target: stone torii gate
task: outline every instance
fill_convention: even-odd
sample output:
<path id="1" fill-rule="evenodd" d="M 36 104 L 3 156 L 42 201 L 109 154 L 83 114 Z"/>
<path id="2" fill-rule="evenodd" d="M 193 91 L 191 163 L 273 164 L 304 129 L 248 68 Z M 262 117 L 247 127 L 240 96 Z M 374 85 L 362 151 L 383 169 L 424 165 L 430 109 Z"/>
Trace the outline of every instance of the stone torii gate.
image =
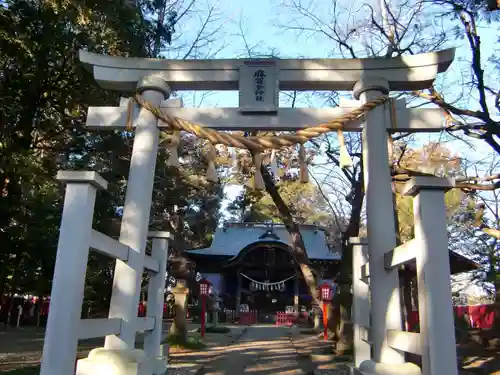
<path id="1" fill-rule="evenodd" d="M 139 92 L 147 102 L 173 116 L 219 130 L 296 130 L 331 120 L 391 91 L 418 90 L 428 88 L 439 73 L 444 72 L 453 61 L 454 49 L 440 52 L 388 59 L 220 60 L 162 60 L 103 56 L 81 51 L 80 58 L 103 88 L 122 91 Z M 359 299 L 363 300 L 370 311 L 368 320 L 356 321 L 356 348 L 360 341 L 369 342 L 371 353 L 361 350 L 356 352 L 357 371 L 375 371 L 380 374 L 406 374 L 421 373 L 413 364 L 405 364 L 403 351 L 412 351 L 422 355 L 425 375 L 456 375 L 455 343 L 451 305 L 448 257 L 438 256 L 433 261 L 432 269 L 441 269 L 444 276 L 439 279 L 429 278 L 427 256 L 432 246 L 432 252 L 448 254 L 442 235 L 437 239 L 429 232 L 434 227 L 423 225 L 414 250 L 425 255 L 415 254 L 425 282 L 432 281 L 432 288 L 424 288 L 429 296 L 422 295 L 422 306 L 430 306 L 430 314 L 420 313 L 422 331 L 419 337 L 402 331 L 397 264 L 408 262 L 411 257 L 397 246 L 387 143 L 387 132 L 435 132 L 443 129 L 443 112 L 439 109 L 409 109 L 401 99 L 392 107 L 386 103 L 366 113 L 363 119 L 346 124 L 342 130 L 362 132 L 364 173 L 368 220 L 367 259 L 369 266 L 361 264 L 369 278 L 370 290 L 359 288 L 355 279 L 355 318 L 361 315 Z M 134 353 L 141 274 L 144 267 L 151 270 L 151 260 L 145 255 L 159 132 L 168 126 L 149 111 L 136 105 L 129 107 L 129 99 L 121 99 L 119 107 L 89 107 L 87 125 L 91 129 L 125 129 L 131 118 L 135 134 L 119 243 L 127 249 L 127 257 L 117 257 L 108 323 L 119 324 L 119 328 L 100 331 L 106 336 L 105 345 L 93 359 L 89 356 L 78 370 L 78 375 L 96 375 L 105 363 L 116 363 L 117 359 L 106 359 L 105 353 L 122 353 L 122 361 L 135 363 L 126 374 L 147 374 L 156 373 L 152 366 L 143 365 L 149 359 Z M 352 90 L 355 101 L 343 102 L 341 107 L 321 109 L 301 108 L 278 108 L 279 90 Z M 180 100 L 168 99 L 172 90 L 239 90 L 239 108 L 183 108 Z M 49 316 L 41 375 L 70 375 L 67 367 L 60 367 L 51 347 L 69 345 L 72 351 L 79 337 L 72 328 L 67 330 Z M 81 283 L 81 272 L 69 273 L 58 265 L 66 252 L 71 252 L 64 240 L 61 229 L 50 314 L 64 316 L 64 301 L 73 300 L 62 286 Z M 451 185 L 439 179 L 427 180 L 423 183 L 417 179 L 410 191 L 447 188 Z M 154 324 L 142 324 L 144 330 L 159 330 L 157 317 Z M 74 314 L 65 320 L 66 324 L 79 324 Z M 388 264 L 389 254 L 399 254 L 399 263 L 394 260 Z M 70 221 L 78 218 L 63 216 L 62 229 Z M 436 310 L 434 303 L 438 296 L 443 310 Z M 150 356 L 159 356 L 159 347 L 148 352 Z M 108 366 L 106 374 L 125 372 L 112 372 Z M 430 334 L 438 329 L 441 334 Z"/>

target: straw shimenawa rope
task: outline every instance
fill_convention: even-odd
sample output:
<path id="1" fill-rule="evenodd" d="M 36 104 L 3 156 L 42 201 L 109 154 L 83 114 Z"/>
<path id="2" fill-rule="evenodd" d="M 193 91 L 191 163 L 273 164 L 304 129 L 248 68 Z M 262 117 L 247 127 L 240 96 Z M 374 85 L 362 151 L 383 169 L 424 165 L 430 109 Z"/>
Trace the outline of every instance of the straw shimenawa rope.
<path id="1" fill-rule="evenodd" d="M 221 132 L 172 116 L 158 108 L 153 106 L 139 95 L 135 95 L 128 103 L 126 125 L 128 131 L 132 131 L 132 117 L 134 101 L 143 108 L 149 111 L 169 126 L 169 130 L 174 132 L 172 139 L 171 149 L 177 146 L 180 136 L 179 132 L 182 130 L 209 141 L 212 145 L 221 144 L 232 147 L 251 150 L 254 154 L 259 154 L 267 149 L 277 150 L 283 147 L 292 146 L 296 144 L 302 145 L 310 139 L 329 132 L 337 130 L 341 131 L 344 124 L 361 118 L 365 113 L 384 103 L 389 102 L 392 128 L 397 128 L 396 115 L 396 109 L 394 100 L 387 96 L 382 96 L 364 104 L 357 108 L 328 122 L 297 131 L 293 134 L 282 134 L 278 136 L 243 136 Z M 475 190 L 494 190 L 499 188 L 500 183 L 496 182 L 491 185 L 479 185 L 474 183 L 479 178 L 461 178 L 457 179 L 456 188 Z M 393 179 L 402 181 L 411 177 L 410 172 L 406 175 L 401 175 L 402 179 L 399 179 L 400 175 L 394 175 Z M 212 147 L 208 160 L 213 170 L 214 151 Z M 490 181 L 500 179 L 499 175 L 487 176 L 483 181 Z M 445 117 L 447 122 L 453 121 L 450 113 L 445 110 Z M 343 136 L 339 133 L 339 141 L 343 143 Z M 427 175 L 419 172 L 407 170 L 420 175 Z M 261 161 L 257 160 L 256 164 L 260 165 Z M 498 238 L 500 238 L 500 231 L 497 232 Z"/>
<path id="2" fill-rule="evenodd" d="M 205 127 L 190 121 L 185 120 L 172 116 L 158 108 L 153 106 L 139 95 L 135 95 L 133 99 L 138 105 L 154 114 L 156 117 L 166 123 L 171 131 L 185 131 L 199 137 L 207 140 L 214 145 L 221 144 L 232 147 L 248 149 L 254 152 L 261 152 L 267 149 L 277 149 L 298 144 L 304 144 L 310 139 L 329 132 L 342 129 L 343 125 L 352 121 L 359 119 L 367 112 L 382 104 L 392 100 L 387 96 L 382 96 L 366 103 L 355 109 L 328 122 L 318 125 L 299 130 L 292 134 L 288 133 L 275 136 L 244 136 L 222 132 Z M 131 129 L 131 112 L 132 100 L 129 100 L 129 106 L 127 122 L 127 128 Z"/>

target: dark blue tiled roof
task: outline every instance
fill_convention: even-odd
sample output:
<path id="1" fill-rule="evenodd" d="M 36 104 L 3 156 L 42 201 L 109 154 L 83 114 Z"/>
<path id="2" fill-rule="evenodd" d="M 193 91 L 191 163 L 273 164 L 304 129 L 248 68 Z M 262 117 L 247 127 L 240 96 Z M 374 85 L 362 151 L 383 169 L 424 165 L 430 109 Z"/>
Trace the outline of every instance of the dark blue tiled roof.
<path id="1" fill-rule="evenodd" d="M 253 243 L 264 241 L 268 243 L 273 242 L 281 243 L 291 245 L 290 237 L 284 225 L 274 224 L 270 232 L 271 226 L 263 223 L 230 223 L 216 230 L 212 244 L 209 248 L 193 250 L 188 250 L 189 253 L 194 254 L 221 256 L 237 256 L 241 250 Z M 300 229 L 309 259 L 326 260 L 340 260 L 341 256 L 340 251 L 336 249 L 329 249 L 324 230 L 312 225 L 301 225 Z"/>

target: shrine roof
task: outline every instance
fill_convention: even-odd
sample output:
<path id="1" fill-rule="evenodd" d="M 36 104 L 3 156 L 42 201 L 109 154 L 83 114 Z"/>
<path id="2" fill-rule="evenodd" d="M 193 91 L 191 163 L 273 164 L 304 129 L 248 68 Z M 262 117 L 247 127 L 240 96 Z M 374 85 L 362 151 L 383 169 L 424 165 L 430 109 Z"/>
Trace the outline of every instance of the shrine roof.
<path id="1" fill-rule="evenodd" d="M 244 249 L 249 245 L 261 242 L 291 245 L 291 239 L 284 225 L 278 224 L 252 223 L 228 223 L 223 227 L 217 228 L 211 246 L 208 248 L 192 250 L 187 250 L 188 254 L 198 255 L 235 257 Z M 313 260 L 324 260 L 337 261 L 341 259 L 341 252 L 335 249 L 330 249 L 327 243 L 326 234 L 324 230 L 314 225 L 300 225 L 300 231 L 304 241 L 308 257 Z"/>

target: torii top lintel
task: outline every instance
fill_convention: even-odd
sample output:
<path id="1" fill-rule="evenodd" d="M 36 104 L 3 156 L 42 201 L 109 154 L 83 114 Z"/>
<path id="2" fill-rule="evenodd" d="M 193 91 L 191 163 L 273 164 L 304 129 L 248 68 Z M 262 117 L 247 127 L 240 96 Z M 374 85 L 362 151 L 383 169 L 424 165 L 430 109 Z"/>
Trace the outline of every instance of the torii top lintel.
<path id="1" fill-rule="evenodd" d="M 192 60 L 176 60 L 107 56 L 81 51 L 79 55 L 80 60 L 93 74 L 95 79 L 103 88 L 121 91 L 135 91 L 138 80 L 147 75 L 155 75 L 169 83 L 173 90 L 239 90 L 239 72 L 242 65 L 250 61 L 254 63 L 276 63 L 279 90 L 351 90 L 357 81 L 367 75 L 383 78 L 389 82 L 390 89 L 398 91 L 419 90 L 430 87 L 438 73 L 445 72 L 454 59 L 455 49 L 449 49 L 438 52 L 396 57 L 388 59 L 378 58 L 356 59 L 279 59 L 275 60 L 263 59 L 254 60 L 242 59 Z"/>

